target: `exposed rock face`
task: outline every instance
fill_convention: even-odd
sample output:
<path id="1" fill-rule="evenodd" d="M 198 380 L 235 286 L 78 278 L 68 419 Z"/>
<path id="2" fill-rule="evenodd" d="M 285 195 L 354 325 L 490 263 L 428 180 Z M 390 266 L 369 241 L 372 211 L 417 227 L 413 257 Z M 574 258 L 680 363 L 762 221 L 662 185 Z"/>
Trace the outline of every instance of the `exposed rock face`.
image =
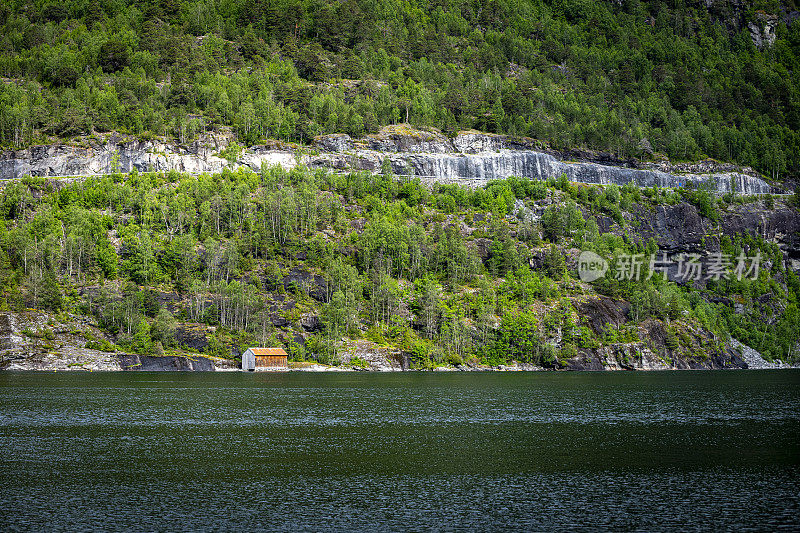
<path id="1" fill-rule="evenodd" d="M 768 193 L 773 188 L 749 170 L 713 163 L 699 164 L 680 169 L 680 174 L 669 172 L 670 167 L 663 164 L 655 164 L 648 168 L 634 168 L 619 166 L 622 162 L 604 154 L 574 153 L 547 153 L 540 143 L 532 139 L 516 139 L 505 136 L 472 132 L 461 132 L 451 141 L 438 133 L 390 130 L 385 128 L 381 134 L 353 144 L 353 150 L 346 153 L 323 153 L 309 158 L 307 162 L 312 167 L 377 171 L 387 159 L 394 173 L 400 175 L 412 175 L 431 181 L 460 183 L 475 186 L 483 185 L 490 180 L 515 176 L 541 180 L 565 176 L 571 181 L 586 183 L 625 185 L 631 183 L 641 187 L 657 187 L 704 186 L 721 193 L 733 191 L 745 194 Z M 567 162 L 570 156 L 578 156 L 583 161 Z M 321 143 L 320 148 L 330 143 Z"/>
<path id="2" fill-rule="evenodd" d="M 166 172 L 172 170 L 189 173 L 220 172 L 227 167 L 236 169 L 243 166 L 259 170 L 263 164 L 290 168 L 296 165 L 295 154 L 290 151 L 269 149 L 263 146 L 255 146 L 241 153 L 237 161 L 231 162 L 217 155 L 232 140 L 230 136 L 220 135 L 206 135 L 187 146 L 157 141 L 137 141 L 112 135 L 101 141 L 89 140 L 79 147 L 61 144 L 31 147 L 26 149 L 0 153 L 0 178 L 6 179 L 27 176 L 66 176 L 107 174 L 115 172 L 148 171 Z"/>
<path id="3" fill-rule="evenodd" d="M 745 369 L 749 367 L 741 357 L 732 351 L 718 354 L 714 354 L 708 357 L 672 357 L 667 353 L 655 352 L 642 343 L 632 343 L 614 345 L 595 350 L 568 362 L 567 369 L 572 370 L 658 370 Z"/>
<path id="4" fill-rule="evenodd" d="M 116 371 L 123 370 L 116 355 L 96 351 L 67 348 L 60 348 L 58 352 L 48 353 L 32 353 L 21 355 L 6 362 L 0 370 L 14 370 L 27 371 L 31 370 L 54 371 Z"/>
<path id="5" fill-rule="evenodd" d="M 82 317 L 75 317 L 68 323 L 56 323 L 48 314 L 36 312 L 14 313 L 0 313 L 0 370 L 83 370 L 90 371 L 121 370 L 120 365 L 114 354 L 87 348 L 85 336 L 98 334 L 99 330 Z M 80 330 L 78 334 L 72 332 Z"/>
<path id="6" fill-rule="evenodd" d="M 88 317 L 71 316 L 67 322 L 59 322 L 46 313 L 29 311 L 24 313 L 0 312 L 0 370 L 89 371 L 150 370 L 199 370 L 206 371 L 234 369 L 236 362 L 200 356 L 147 356 L 105 351 L 89 348 L 87 338 L 103 339 L 104 335 Z"/>
<path id="7" fill-rule="evenodd" d="M 778 16 L 763 13 L 757 13 L 758 22 L 748 22 L 748 29 L 754 45 L 759 48 L 765 48 L 773 45 L 776 39 L 776 29 L 778 22 Z"/>
<path id="8" fill-rule="evenodd" d="M 436 131 L 419 131 L 404 125 L 386 126 L 377 134 L 355 141 L 343 134 L 321 136 L 315 139 L 316 155 L 305 155 L 288 145 L 254 146 L 241 152 L 235 160 L 229 161 L 219 156 L 232 140 L 231 135 L 209 134 L 187 146 L 157 141 L 139 141 L 110 136 L 103 141 L 88 141 L 81 147 L 62 145 L 40 146 L 0 153 L 0 178 L 18 178 L 26 175 L 41 176 L 87 175 L 136 170 L 141 171 L 219 172 L 226 168 L 249 168 L 260 171 L 262 165 L 292 168 L 300 163 L 316 168 L 379 171 L 387 159 L 396 175 L 415 175 L 425 180 L 480 186 L 490 180 L 515 176 L 541 180 L 565 175 L 569 180 L 582 183 L 670 187 L 704 185 L 718 192 L 734 191 L 745 194 L 772 192 L 772 187 L 749 170 L 713 163 L 678 166 L 652 164 L 645 168 L 637 162 L 621 161 L 606 154 L 574 151 L 565 153 L 551 152 L 538 140 L 468 131 L 460 133 L 452 140 Z"/>
<path id="9" fill-rule="evenodd" d="M 322 302 L 328 302 L 328 286 L 326 281 L 323 276 L 313 274 L 305 270 L 298 268 L 293 268 L 290 273 L 282 279 L 285 290 L 290 291 L 294 288 L 300 289 L 316 300 Z"/>
<path id="10" fill-rule="evenodd" d="M 20 332 L 21 329 L 17 325 L 16 315 L 11 313 L 0 314 L 0 350 L 4 351 L 17 349 L 16 348 L 21 345 L 24 339 Z"/>
<path id="11" fill-rule="evenodd" d="M 605 297 L 600 297 L 575 304 L 582 317 L 587 317 L 589 326 L 591 327 L 595 334 L 601 334 L 609 327 L 613 327 L 617 328 L 621 325 L 627 322 L 627 316 L 630 306 L 626 302 L 615 300 Z"/>
<path id="12" fill-rule="evenodd" d="M 514 176 L 543 180 L 564 175 L 571 181 L 594 184 L 636 185 L 642 187 L 696 187 L 705 186 L 716 192 L 724 193 L 732 190 L 742 194 L 771 193 L 772 187 L 762 179 L 740 173 L 690 174 L 676 175 L 657 170 L 637 169 L 582 162 L 569 163 L 558 160 L 555 156 L 543 152 L 502 149 L 472 154 L 458 153 L 384 152 L 358 150 L 351 154 L 323 154 L 310 158 L 309 166 L 341 169 L 350 168 L 373 171 L 380 169 L 384 158 L 388 158 L 394 173 L 400 175 L 413 175 L 430 181 L 465 184 L 471 186 L 482 186 L 492 179 L 499 179 Z"/>
<path id="13" fill-rule="evenodd" d="M 699 254 L 703 256 L 720 251 L 720 237 L 724 235 L 731 237 L 749 234 L 754 237 L 760 237 L 779 246 L 791 262 L 793 270 L 800 270 L 800 218 L 793 209 L 783 206 L 768 208 L 759 202 L 733 206 L 722 213 L 718 229 L 712 221 L 702 218 L 694 205 L 683 202 L 673 206 L 658 206 L 652 211 L 643 211 L 636 213 L 637 236 L 644 242 L 653 237 L 661 253 L 665 251 L 672 264 L 669 271 L 669 279 L 680 282 L 676 258 L 680 254 L 686 253 Z M 614 227 L 606 228 L 598 222 L 602 232 L 613 231 Z"/>
<path id="14" fill-rule="evenodd" d="M 478 238 L 471 242 L 471 245 L 475 250 L 477 254 L 481 259 L 485 261 L 490 258 L 491 252 L 492 240 L 487 238 Z"/>
<path id="15" fill-rule="evenodd" d="M 453 145 L 448 138 L 435 130 L 427 131 L 417 130 L 401 124 L 383 127 L 378 134 L 368 136 L 361 142 L 361 148 L 381 152 L 416 153 L 445 153 L 453 151 Z"/>
<path id="16" fill-rule="evenodd" d="M 768 241 L 777 243 L 786 253 L 790 259 L 800 259 L 800 218 L 794 210 L 786 207 L 779 207 L 775 209 L 755 209 L 751 206 L 738 206 L 735 211 L 725 214 L 721 221 L 721 227 L 723 234 L 730 236 L 748 233 L 754 236 L 760 236 Z"/>
<path id="17" fill-rule="evenodd" d="M 741 356 L 748 366 L 749 369 L 770 369 L 793 368 L 797 368 L 780 361 L 774 363 L 766 361 L 759 352 L 743 344 L 737 340 L 732 338 L 731 341 L 731 345 L 735 348 L 741 351 Z"/>
<path id="18" fill-rule="evenodd" d="M 632 342 L 618 342 L 601 347 L 584 349 L 574 358 L 563 362 L 568 370 L 665 370 L 688 369 L 746 369 L 748 365 L 734 345 L 718 342 L 710 332 L 701 328 L 688 329 L 684 331 L 686 340 L 682 344 L 669 342 L 666 325 L 661 320 L 649 319 L 637 325 L 639 340 Z M 617 329 L 628 323 L 629 303 L 605 297 L 599 297 L 576 303 L 576 308 L 598 337 L 610 329 Z"/>
<path id="19" fill-rule="evenodd" d="M 176 329 L 175 334 L 175 339 L 178 345 L 197 350 L 203 350 L 209 343 L 207 335 L 209 327 L 204 324 L 196 323 L 180 323 Z"/>
<path id="20" fill-rule="evenodd" d="M 214 363 L 210 360 L 204 357 L 168 356 L 149 356 L 129 354 L 118 355 L 121 370 L 149 371 L 213 371 L 216 369 Z"/>
<path id="21" fill-rule="evenodd" d="M 638 232 L 645 241 L 650 238 L 655 239 L 659 249 L 671 252 L 680 252 L 695 251 L 702 241 L 706 233 L 702 219 L 696 207 L 687 203 L 683 202 L 673 206 L 660 205 L 656 207 L 654 212 L 639 213 L 639 227 Z"/>
<path id="22" fill-rule="evenodd" d="M 368 340 L 361 340 L 350 343 L 346 343 L 341 349 L 340 354 L 340 361 L 346 366 L 350 365 L 355 361 L 359 361 L 367 363 L 365 367 L 360 367 L 354 366 L 353 369 L 369 370 L 374 371 L 395 371 L 408 370 L 410 364 L 408 354 L 403 354 L 385 347 L 380 346 Z"/>
<path id="23" fill-rule="evenodd" d="M 318 316 L 309 314 L 307 314 L 300 319 L 299 324 L 305 331 L 310 332 L 314 332 L 323 330 L 323 325 Z"/>
<path id="24" fill-rule="evenodd" d="M 352 149 L 352 140 L 348 134 L 331 134 L 329 135 L 325 135 L 319 136 L 314 139 L 314 143 L 315 147 L 323 151 L 332 152 L 343 152 Z"/>

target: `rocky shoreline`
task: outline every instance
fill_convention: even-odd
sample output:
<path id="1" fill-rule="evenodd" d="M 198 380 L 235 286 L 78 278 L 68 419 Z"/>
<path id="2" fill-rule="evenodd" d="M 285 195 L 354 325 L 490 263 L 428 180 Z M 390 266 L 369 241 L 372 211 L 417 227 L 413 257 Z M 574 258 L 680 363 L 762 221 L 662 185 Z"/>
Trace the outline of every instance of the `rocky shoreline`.
<path id="1" fill-rule="evenodd" d="M 731 345 L 741 350 L 741 358 L 735 355 L 728 360 L 710 359 L 707 364 L 671 364 L 647 350 L 632 359 L 621 359 L 629 364 L 621 364 L 620 359 L 614 356 L 585 365 L 571 365 L 556 370 L 525 363 L 516 363 L 496 366 L 461 364 L 454 366 L 443 365 L 425 369 L 412 368 L 395 358 L 385 357 L 375 350 L 365 359 L 363 350 L 358 357 L 362 364 L 353 364 L 349 356 L 344 357 L 341 365 L 337 366 L 320 364 L 315 362 L 289 362 L 288 372 L 451 372 L 504 372 L 601 371 L 639 370 L 644 371 L 727 369 L 750 369 L 754 370 L 800 368 L 800 366 L 767 362 L 754 350 L 732 340 Z M 54 351 L 41 351 L 29 345 L 19 345 L 16 350 L 7 348 L 0 350 L 0 371 L 79 371 L 98 372 L 123 371 L 240 371 L 237 361 L 196 354 L 152 356 L 123 353 L 109 353 L 77 346 L 62 347 Z"/>
<path id="2" fill-rule="evenodd" d="M 224 363 L 201 356 L 197 357 L 183 356 L 139 356 L 124 354 L 116 357 L 116 364 L 111 360 L 106 364 L 102 364 L 96 359 L 85 356 L 74 362 L 70 359 L 63 359 L 57 356 L 26 362 L 16 361 L 1 369 L 0 372 L 16 372 L 35 371 L 48 372 L 71 371 L 102 372 L 153 371 L 232 372 L 240 371 L 233 361 Z M 298 372 L 364 372 L 371 373 L 394 372 L 546 372 L 599 371 L 630 370 L 621 368 L 607 369 L 554 370 L 523 363 L 510 365 L 490 366 L 472 366 L 460 365 L 456 367 L 441 366 L 430 369 L 366 368 L 312 364 L 298 367 L 291 363 L 287 370 L 270 370 L 265 373 Z M 725 368 L 729 370 L 771 370 L 800 369 L 799 365 L 790 365 L 783 363 L 771 363 L 761 358 L 759 363 L 757 359 L 752 366 Z M 655 372 L 681 370 L 712 370 L 708 368 L 682 368 L 665 367 L 661 368 L 636 369 L 647 372 Z M 146 363 L 131 362 L 133 358 L 146 359 Z"/>
<path id="3" fill-rule="evenodd" d="M 370 372 L 431 371 L 583 371 L 743 369 L 769 369 L 794 368 L 783 363 L 772 363 L 763 359 L 759 353 L 733 339 L 710 351 L 700 349 L 711 341 L 703 331 L 695 332 L 698 352 L 671 351 L 665 344 L 659 322 L 647 321 L 641 324 L 643 341 L 611 344 L 585 350 L 571 359 L 564 359 L 552 369 L 519 362 L 496 366 L 480 365 L 473 361 L 452 365 L 431 363 L 424 368 L 415 368 L 410 354 L 365 339 L 344 341 L 339 348 L 338 365 L 326 365 L 315 362 L 291 362 L 288 371 L 313 372 L 365 371 Z M 107 338 L 90 317 L 68 314 L 59 316 L 36 311 L 0 313 L 0 371 L 239 371 L 239 361 L 181 350 L 161 355 L 142 355 L 120 352 Z M 592 327 L 604 328 L 607 324 L 626 319 L 612 300 L 589 300 L 579 307 L 591 320 Z"/>

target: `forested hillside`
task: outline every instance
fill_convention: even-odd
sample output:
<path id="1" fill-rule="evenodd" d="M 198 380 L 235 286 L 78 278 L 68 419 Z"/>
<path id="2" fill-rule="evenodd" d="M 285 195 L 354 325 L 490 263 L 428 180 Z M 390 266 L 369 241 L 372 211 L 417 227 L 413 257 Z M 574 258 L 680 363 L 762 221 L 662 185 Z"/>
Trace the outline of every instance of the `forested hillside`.
<path id="1" fill-rule="evenodd" d="M 695 159 L 707 156 L 750 166 L 773 178 L 797 178 L 800 165 L 800 77 L 798 73 L 800 30 L 794 1 L 677 1 L 501 0 L 408 1 L 382 0 L 163 0 L 8 0 L 0 7 L 0 142 L 6 148 L 17 148 L 95 132 L 118 131 L 143 137 L 168 136 L 185 143 L 202 131 L 230 125 L 244 145 L 271 138 L 305 143 L 317 134 L 339 132 L 359 136 L 386 124 L 401 122 L 437 127 L 448 133 L 470 128 L 539 138 L 557 149 L 582 147 L 609 151 L 621 157 Z"/>
<path id="2" fill-rule="evenodd" d="M 0 310 L 13 312 L 12 322 L 23 323 L 28 313 L 46 313 L 43 323 L 23 330 L 10 347 L 0 344 L 0 365 L 74 348 L 143 354 L 199 353 L 233 359 L 252 345 L 285 345 L 293 360 L 365 365 L 350 348 L 355 341 L 405 355 L 413 366 L 503 364 L 515 361 L 552 368 L 646 368 L 719 368 L 737 364 L 728 343 L 733 337 L 762 352 L 766 358 L 797 359 L 800 335 L 800 281 L 781 248 L 799 248 L 800 219 L 795 208 L 771 197 L 714 196 L 704 191 L 603 187 L 511 178 L 477 189 L 437 184 L 432 188 L 387 174 L 313 172 L 300 167 L 288 172 L 279 168 L 195 176 L 176 174 L 120 174 L 82 180 L 24 179 L 6 183 L 0 195 Z M 576 253 L 588 249 L 613 262 L 628 254 L 724 253 L 732 263 L 715 275 L 667 282 L 660 274 L 625 279 L 611 270 L 590 285 L 577 279 Z M 759 270 L 736 277 L 735 257 L 762 255 Z"/>

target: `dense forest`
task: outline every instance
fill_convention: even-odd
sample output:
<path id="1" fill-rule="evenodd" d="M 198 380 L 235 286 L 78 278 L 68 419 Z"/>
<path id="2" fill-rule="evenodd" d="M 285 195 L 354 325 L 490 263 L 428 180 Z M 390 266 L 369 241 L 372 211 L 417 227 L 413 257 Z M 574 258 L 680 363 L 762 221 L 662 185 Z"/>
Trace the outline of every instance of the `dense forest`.
<path id="1" fill-rule="evenodd" d="M 797 178 L 800 167 L 800 24 L 794 23 L 795 1 L 728 2 L 543 0 L 439 1 L 349 0 L 330 2 L 310 0 L 8 0 L 0 5 L 0 139 L 4 148 L 18 148 L 96 132 L 117 131 L 142 137 L 165 136 L 185 143 L 204 130 L 232 126 L 242 144 L 252 145 L 269 138 L 305 143 L 320 133 L 344 132 L 356 136 L 375 131 L 382 125 L 400 122 L 437 127 L 448 133 L 470 128 L 542 139 L 556 149 L 581 147 L 609 151 L 621 157 L 693 159 L 708 157 L 749 165 L 771 178 Z M 774 29 L 775 41 L 755 43 L 748 23 L 762 31 L 768 21 Z"/>
<path id="2" fill-rule="evenodd" d="M 76 330 L 87 339 L 86 348 L 147 354 L 200 352 L 231 359 L 251 345 L 285 345 L 294 360 L 313 360 L 337 365 L 344 340 L 363 339 L 409 353 L 414 365 L 423 368 L 444 364 L 526 362 L 553 368 L 605 346 L 657 347 L 642 332 L 657 326 L 666 357 L 708 358 L 733 337 L 761 351 L 767 358 L 796 359 L 800 334 L 800 279 L 788 266 L 779 247 L 751 231 L 719 237 L 718 223 L 739 208 L 769 214 L 773 209 L 793 210 L 771 197 L 716 197 L 702 190 L 670 190 L 578 185 L 562 179 L 547 182 L 510 178 L 477 189 L 437 184 L 431 189 L 414 180 L 364 172 L 341 174 L 297 168 L 291 171 L 264 168 L 260 173 L 242 170 L 195 176 L 174 173 L 117 175 L 66 181 L 29 178 L 5 183 L 0 202 L 0 308 L 23 313 L 34 307 L 55 317 L 88 316 L 105 332 L 100 337 Z M 581 282 L 567 261 L 572 249 L 591 250 L 605 258 L 656 251 L 656 242 L 636 227 L 665 205 L 697 211 L 710 229 L 702 249 L 717 249 L 731 257 L 760 253 L 764 260 L 756 277 L 704 279 L 702 283 L 677 284 L 657 276 L 619 280 L 612 270 L 591 285 Z M 596 328 L 582 306 L 602 294 L 629 307 L 620 324 Z M 214 328 L 202 346 L 187 346 L 179 332 L 202 325 Z M 47 328 L 24 334 L 53 338 Z"/>

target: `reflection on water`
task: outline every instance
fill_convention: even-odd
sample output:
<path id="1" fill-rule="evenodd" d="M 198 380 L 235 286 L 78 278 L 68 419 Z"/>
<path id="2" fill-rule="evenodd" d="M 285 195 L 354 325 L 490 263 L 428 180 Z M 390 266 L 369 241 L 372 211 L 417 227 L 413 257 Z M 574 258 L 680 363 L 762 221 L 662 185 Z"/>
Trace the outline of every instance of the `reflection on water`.
<path id="1" fill-rule="evenodd" d="M 626 529 L 800 527 L 800 370 L 756 372 L 405 374 L 310 374 L 0 373 L 0 529 L 279 529 L 283 530 L 358 529 L 565 529 L 607 527 Z"/>

